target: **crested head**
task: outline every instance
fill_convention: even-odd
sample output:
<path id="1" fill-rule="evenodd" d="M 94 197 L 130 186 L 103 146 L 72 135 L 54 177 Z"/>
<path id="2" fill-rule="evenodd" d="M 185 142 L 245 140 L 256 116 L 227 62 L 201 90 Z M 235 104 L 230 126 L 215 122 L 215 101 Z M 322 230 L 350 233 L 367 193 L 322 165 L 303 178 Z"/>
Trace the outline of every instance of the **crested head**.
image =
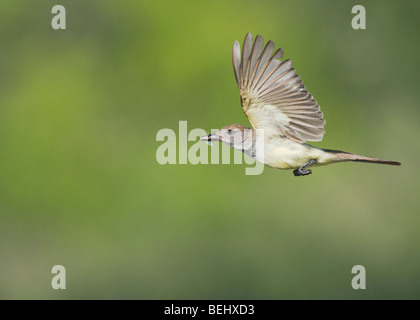
<path id="1" fill-rule="evenodd" d="M 234 148 L 240 150 L 246 149 L 250 147 L 250 143 L 252 143 L 252 134 L 253 130 L 245 126 L 238 124 L 233 124 L 225 126 L 218 131 L 213 134 L 219 141 L 229 145 Z"/>
<path id="2" fill-rule="evenodd" d="M 201 137 L 200 140 L 205 141 L 211 145 L 211 141 L 217 141 L 222 142 L 228 145 L 233 148 L 242 151 L 255 159 L 256 151 L 257 138 L 258 132 L 248 127 L 238 124 L 232 124 L 226 126 L 215 132 Z M 260 132 L 259 138 L 263 137 Z M 263 146 L 263 143 L 258 143 Z"/>
<path id="3" fill-rule="evenodd" d="M 199 138 L 204 141 L 218 141 L 223 142 L 230 145 L 235 148 L 236 144 L 244 142 L 251 133 L 251 135 L 253 130 L 245 126 L 238 124 L 233 124 L 226 126 L 215 132 Z"/>
<path id="4" fill-rule="evenodd" d="M 219 141 L 223 142 L 230 145 L 235 148 L 236 145 L 240 143 L 241 144 L 247 137 L 247 132 L 251 131 L 253 130 L 245 126 L 238 124 L 232 124 L 224 127 L 215 133 L 215 135 L 219 137 Z"/>

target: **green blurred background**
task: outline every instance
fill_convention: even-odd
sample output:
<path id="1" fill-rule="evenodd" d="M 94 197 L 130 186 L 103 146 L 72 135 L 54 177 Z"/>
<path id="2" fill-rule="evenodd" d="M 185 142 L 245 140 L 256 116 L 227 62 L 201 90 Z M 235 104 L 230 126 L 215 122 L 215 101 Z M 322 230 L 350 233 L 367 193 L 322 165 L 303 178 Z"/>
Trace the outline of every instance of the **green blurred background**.
<path id="1" fill-rule="evenodd" d="M 418 182 L 419 140 L 419 1 L 168 1 L 2 1 L 0 8 L 0 299 L 335 299 L 420 299 L 420 202 Z M 248 30 L 282 47 L 308 88 L 321 106 L 327 121 L 324 141 L 312 145 L 402 161 L 403 167 L 351 163 L 315 168 L 311 176 L 296 179 L 291 172 L 266 168 L 261 176 L 245 176 L 246 165 L 159 165 L 156 160 L 156 133 L 164 127 L 177 131 L 179 120 L 188 120 L 188 128 L 216 129 L 231 123 L 249 124 L 241 109 L 231 63 L 231 48 L 234 40 L 242 41 Z M 51 9 L 56 3 L 66 6 L 67 30 L 51 29 Z M 67 270 L 67 290 L 51 289 L 51 268 L 60 263 Z M 367 14 L 367 30 L 351 29 L 352 6 L 364 4 Z M 351 268 L 359 263 L 367 269 L 367 290 L 353 290 Z"/>

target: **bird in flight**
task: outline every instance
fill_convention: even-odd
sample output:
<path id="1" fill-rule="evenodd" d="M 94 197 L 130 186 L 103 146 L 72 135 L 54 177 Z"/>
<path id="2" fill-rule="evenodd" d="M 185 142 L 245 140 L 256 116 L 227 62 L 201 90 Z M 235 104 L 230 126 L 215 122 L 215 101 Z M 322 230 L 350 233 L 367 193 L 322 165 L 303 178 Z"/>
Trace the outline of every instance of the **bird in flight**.
<path id="1" fill-rule="evenodd" d="M 338 150 L 322 149 L 309 145 L 305 141 L 321 141 L 323 137 L 325 121 L 319 105 L 308 91 L 292 66 L 291 60 L 280 60 L 283 56 L 283 50 L 279 49 L 274 52 L 274 43 L 269 40 L 263 50 L 263 37 L 258 35 L 253 43 L 252 33 L 248 33 L 244 40 L 242 54 L 238 40 L 234 43 L 232 56 L 233 66 L 236 82 L 239 89 L 242 108 L 253 129 L 237 124 L 228 125 L 218 131 L 199 138 L 205 142 L 217 141 L 222 142 L 234 148 L 242 151 L 267 166 L 282 169 L 293 169 L 294 176 L 304 176 L 312 173 L 309 167 L 318 166 L 341 162 L 352 161 L 384 164 L 400 166 L 399 162 L 364 156 Z"/>

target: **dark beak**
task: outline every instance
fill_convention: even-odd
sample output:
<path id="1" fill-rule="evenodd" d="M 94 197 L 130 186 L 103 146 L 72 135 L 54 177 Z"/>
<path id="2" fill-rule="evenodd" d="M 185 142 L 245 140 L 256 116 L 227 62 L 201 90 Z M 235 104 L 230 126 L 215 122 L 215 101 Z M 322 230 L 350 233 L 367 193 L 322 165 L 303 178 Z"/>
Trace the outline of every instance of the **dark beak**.
<path id="1" fill-rule="evenodd" d="M 211 141 L 219 141 L 220 139 L 220 137 L 214 134 L 210 134 L 203 136 L 199 139 L 202 141 L 203 141 L 207 142 L 210 146 L 211 144 L 212 146 Z"/>
<path id="2" fill-rule="evenodd" d="M 213 134 L 209 134 L 204 136 L 203 136 L 199 139 L 202 141 L 210 141 L 219 140 L 218 137 L 217 137 Z"/>

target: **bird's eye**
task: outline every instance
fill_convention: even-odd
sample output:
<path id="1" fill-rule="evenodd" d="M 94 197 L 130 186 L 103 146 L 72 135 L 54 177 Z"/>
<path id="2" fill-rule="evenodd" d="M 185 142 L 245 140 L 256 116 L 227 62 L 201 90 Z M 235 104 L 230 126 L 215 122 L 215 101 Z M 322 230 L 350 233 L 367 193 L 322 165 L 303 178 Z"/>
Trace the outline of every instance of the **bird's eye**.
<path id="1" fill-rule="evenodd" d="M 228 134 L 231 134 L 232 133 L 232 129 L 228 129 Z"/>

